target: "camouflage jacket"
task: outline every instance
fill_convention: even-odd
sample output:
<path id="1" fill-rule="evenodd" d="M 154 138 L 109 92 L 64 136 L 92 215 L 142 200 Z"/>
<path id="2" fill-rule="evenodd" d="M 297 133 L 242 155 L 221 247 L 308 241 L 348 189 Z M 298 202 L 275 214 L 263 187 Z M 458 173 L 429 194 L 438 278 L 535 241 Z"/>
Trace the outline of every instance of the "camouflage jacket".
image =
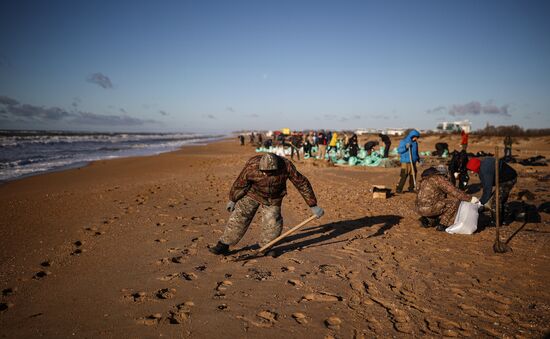
<path id="1" fill-rule="evenodd" d="M 422 179 L 416 200 L 416 206 L 417 210 L 430 208 L 440 201 L 448 197 L 452 197 L 462 201 L 470 201 L 472 196 L 465 193 L 454 186 L 442 175 L 434 174 Z"/>
<path id="2" fill-rule="evenodd" d="M 278 169 L 272 174 L 268 174 L 259 170 L 259 165 L 262 155 L 258 155 L 253 157 L 248 161 L 231 188 L 229 195 L 229 200 L 236 202 L 246 195 L 264 205 L 281 205 L 283 197 L 287 194 L 286 185 L 287 178 L 291 181 L 298 190 L 306 202 L 309 207 L 317 205 L 317 201 L 311 185 L 307 178 L 300 173 L 290 161 L 278 156 Z"/>

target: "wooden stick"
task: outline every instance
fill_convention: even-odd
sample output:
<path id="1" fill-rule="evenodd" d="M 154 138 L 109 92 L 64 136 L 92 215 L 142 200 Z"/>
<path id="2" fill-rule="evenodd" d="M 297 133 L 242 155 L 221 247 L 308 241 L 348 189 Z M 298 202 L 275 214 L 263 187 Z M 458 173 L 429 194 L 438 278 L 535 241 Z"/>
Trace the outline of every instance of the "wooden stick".
<path id="1" fill-rule="evenodd" d="M 410 159 L 411 165 L 411 169 L 413 177 L 414 186 L 415 190 L 417 189 L 416 178 L 416 174 L 414 168 L 413 160 L 412 157 L 412 153 L 411 149 L 412 145 L 408 148 Z"/>
<path id="2" fill-rule="evenodd" d="M 498 147 L 499 146 L 495 147 L 495 193 L 496 211 L 496 215 L 497 233 L 498 235 L 500 223 L 500 197 L 499 186 L 500 188 L 499 181 L 499 151 Z"/>
<path id="3" fill-rule="evenodd" d="M 267 249 L 273 246 L 273 245 L 289 235 L 293 233 L 300 228 L 311 221 L 317 218 L 317 216 L 313 215 L 294 227 L 284 233 L 259 249 L 257 253 L 261 253 L 265 251 Z"/>

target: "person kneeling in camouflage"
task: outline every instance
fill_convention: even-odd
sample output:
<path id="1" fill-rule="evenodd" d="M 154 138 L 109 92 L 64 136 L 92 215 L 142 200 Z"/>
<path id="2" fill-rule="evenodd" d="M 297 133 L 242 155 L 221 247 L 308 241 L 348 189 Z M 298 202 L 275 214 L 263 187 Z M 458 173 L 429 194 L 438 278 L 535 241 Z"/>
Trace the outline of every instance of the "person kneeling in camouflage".
<path id="1" fill-rule="evenodd" d="M 421 216 L 420 220 L 422 227 L 434 227 L 439 231 L 443 231 L 453 223 L 459 208 L 461 201 L 468 201 L 474 203 L 480 201 L 476 198 L 463 192 L 450 183 L 447 177 L 447 168 L 441 165 L 436 168 L 432 167 L 425 170 L 422 174 L 422 178 L 416 201 L 416 212 Z"/>
<path id="2" fill-rule="evenodd" d="M 286 180 L 290 180 L 298 190 L 313 213 L 319 218 L 324 214 L 324 210 L 317 206 L 317 201 L 311 185 L 307 178 L 300 173 L 290 161 L 271 153 L 251 157 L 233 184 L 229 194 L 229 201 L 226 208 L 231 213 L 223 234 L 216 245 L 208 249 L 213 253 L 227 255 L 229 251 L 229 246 L 237 244 L 246 232 L 259 207 L 261 206 L 262 216 L 262 227 L 259 245 L 263 246 L 280 235 L 283 227 L 283 219 L 281 213 L 281 206 L 283 198 L 286 194 Z M 270 251 L 268 255 L 274 256 L 276 252 Z"/>

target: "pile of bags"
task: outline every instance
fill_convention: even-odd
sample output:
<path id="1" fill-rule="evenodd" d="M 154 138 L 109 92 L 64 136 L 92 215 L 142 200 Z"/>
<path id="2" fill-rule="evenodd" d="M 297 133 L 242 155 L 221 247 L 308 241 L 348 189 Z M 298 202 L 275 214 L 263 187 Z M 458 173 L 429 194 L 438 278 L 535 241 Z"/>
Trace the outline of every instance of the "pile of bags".
<path id="1" fill-rule="evenodd" d="M 385 148 L 382 145 L 379 152 L 373 151 L 369 156 L 364 149 L 361 149 L 356 157 L 350 157 L 347 151 L 340 148 L 336 151 L 332 150 L 325 155 L 325 160 L 329 160 L 335 164 L 353 166 L 365 166 L 374 167 L 378 166 L 389 167 L 394 167 L 394 161 L 382 157 Z M 274 147 L 272 146 L 268 148 L 264 147 L 258 147 L 255 152 L 269 152 L 274 153 L 280 156 L 290 156 L 291 152 L 290 148 L 285 148 L 281 146 Z M 395 148 L 389 153 L 393 155 L 398 155 L 397 148 Z M 317 153 L 318 149 L 315 145 L 312 149 L 312 153 Z M 310 159 L 309 155 L 307 153 L 303 155 L 305 159 Z"/>

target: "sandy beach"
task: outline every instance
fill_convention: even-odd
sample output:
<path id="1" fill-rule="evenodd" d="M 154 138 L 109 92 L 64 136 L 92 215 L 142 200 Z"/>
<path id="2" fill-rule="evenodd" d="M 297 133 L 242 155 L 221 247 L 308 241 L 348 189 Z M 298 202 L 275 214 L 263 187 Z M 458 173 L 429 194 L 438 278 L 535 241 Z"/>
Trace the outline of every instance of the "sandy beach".
<path id="1" fill-rule="evenodd" d="M 326 214 L 276 246 L 284 252 L 281 256 L 242 260 L 258 239 L 260 217 L 253 221 L 251 228 L 229 257 L 217 257 L 208 252 L 207 246 L 216 242 L 229 215 L 225 208 L 229 188 L 249 157 L 256 154 L 252 146 L 239 146 L 236 139 L 196 146 L 154 156 L 97 161 L 85 167 L 30 177 L 0 185 L 0 279 L 1 295 L 0 336 L 4 338 L 65 337 L 147 338 L 151 337 L 188 338 L 255 337 L 270 338 L 327 337 L 344 338 L 450 336 L 538 338 L 550 331 L 550 235 L 548 214 L 540 212 L 541 222 L 527 224 L 510 240 L 511 253 L 493 254 L 494 228 L 488 227 L 470 236 L 452 235 L 420 227 L 412 207 L 416 196 L 411 193 L 385 199 L 372 199 L 372 184 L 396 187 L 400 168 L 349 168 L 329 166 L 320 161 L 296 161 L 297 169 L 308 177 Z M 536 196 L 527 203 L 537 206 L 550 200 L 549 168 L 513 165 L 520 175 L 510 200 L 519 202 L 518 192 L 527 189 Z M 289 181 L 289 194 L 283 204 L 285 230 L 310 216 L 310 210 Z M 537 155 L 550 156 L 550 137 L 519 139 L 513 152 L 521 158 Z M 471 137 L 469 151 L 493 151 L 502 139 Z M 440 137 L 420 138 L 420 150 L 433 150 Z M 516 222 L 503 228 L 503 239 L 511 235 L 522 223 Z M 455 149 L 459 136 L 443 140 Z"/>

